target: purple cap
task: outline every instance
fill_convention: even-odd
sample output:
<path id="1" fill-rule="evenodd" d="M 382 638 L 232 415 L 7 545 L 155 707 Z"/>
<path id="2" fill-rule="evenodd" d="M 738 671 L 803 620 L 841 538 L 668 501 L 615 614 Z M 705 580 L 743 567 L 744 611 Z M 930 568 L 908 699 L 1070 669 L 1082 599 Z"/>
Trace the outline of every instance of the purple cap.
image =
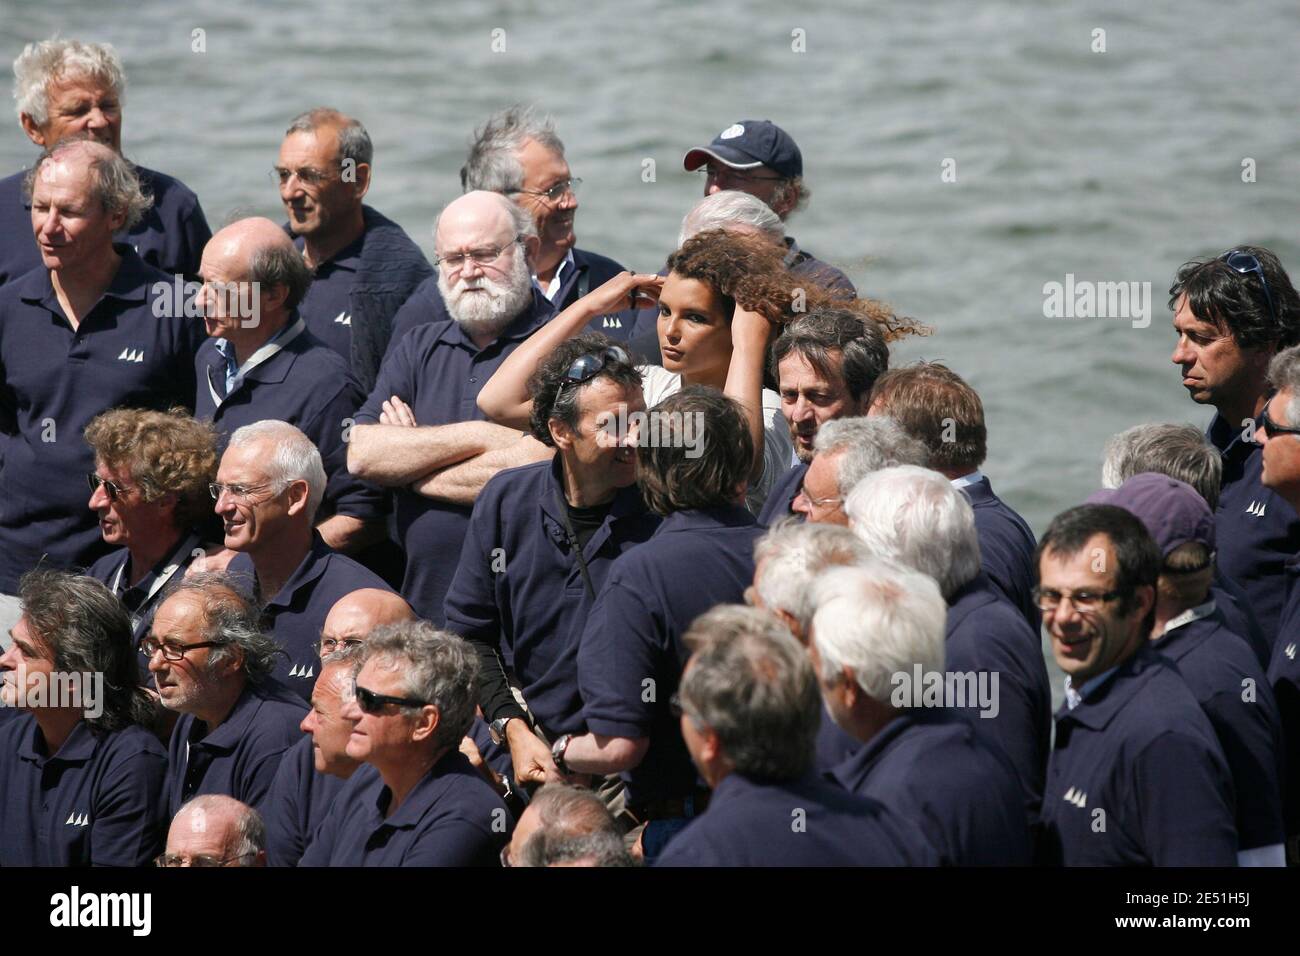
<path id="1" fill-rule="evenodd" d="M 1183 543 L 1196 542 L 1203 544 L 1212 552 L 1215 547 L 1214 517 L 1206 501 L 1188 484 L 1163 474 L 1149 472 L 1133 476 L 1117 488 L 1100 490 L 1089 496 L 1086 503 L 1115 505 L 1127 510 L 1141 520 L 1151 534 L 1164 558 Z"/>
<path id="2" fill-rule="evenodd" d="M 766 166 L 784 178 L 802 176 L 802 158 L 799 148 L 788 134 L 770 121 L 743 120 L 730 126 L 715 137 L 708 146 L 692 148 L 683 159 L 684 168 L 688 171 L 696 170 L 711 158 L 734 169 L 745 170 Z"/>

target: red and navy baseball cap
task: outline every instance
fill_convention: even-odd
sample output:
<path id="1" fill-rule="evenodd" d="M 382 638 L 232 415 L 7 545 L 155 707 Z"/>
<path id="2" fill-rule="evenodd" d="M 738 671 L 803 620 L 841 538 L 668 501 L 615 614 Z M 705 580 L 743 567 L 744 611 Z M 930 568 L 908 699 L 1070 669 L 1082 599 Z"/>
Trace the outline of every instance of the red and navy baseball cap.
<path id="1" fill-rule="evenodd" d="M 746 170 L 766 166 L 785 178 L 802 176 L 802 158 L 799 148 L 786 132 L 768 120 L 743 120 L 726 128 L 706 146 L 693 148 L 685 154 L 683 164 L 686 171 L 694 171 L 712 159 L 736 170 Z"/>

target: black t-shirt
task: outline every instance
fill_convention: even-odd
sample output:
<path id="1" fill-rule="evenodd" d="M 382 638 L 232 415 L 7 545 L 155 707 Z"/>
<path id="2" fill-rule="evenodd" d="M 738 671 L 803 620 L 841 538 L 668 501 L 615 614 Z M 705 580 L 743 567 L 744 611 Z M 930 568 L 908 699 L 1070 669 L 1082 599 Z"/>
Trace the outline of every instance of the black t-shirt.
<path id="1" fill-rule="evenodd" d="M 591 538 L 603 524 L 613 504 L 612 498 L 611 501 L 591 507 L 576 507 L 564 502 L 580 547 L 584 549 Z"/>

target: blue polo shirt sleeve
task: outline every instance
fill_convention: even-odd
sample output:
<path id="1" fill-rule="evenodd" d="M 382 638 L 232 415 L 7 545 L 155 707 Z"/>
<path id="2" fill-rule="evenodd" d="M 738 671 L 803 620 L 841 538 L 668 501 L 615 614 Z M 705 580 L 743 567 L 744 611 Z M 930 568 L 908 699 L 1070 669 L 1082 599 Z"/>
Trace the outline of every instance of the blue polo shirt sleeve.
<path id="1" fill-rule="evenodd" d="M 136 867 L 147 865 L 161 850 L 167 818 L 164 790 L 167 760 L 159 747 L 131 753 L 108 768 L 102 780 L 94 813 L 94 829 L 91 842 L 91 864 L 95 866 Z"/>
<path id="2" fill-rule="evenodd" d="M 364 397 L 355 378 L 349 373 L 330 401 L 326 402 L 312 420 L 300 423 L 300 427 L 317 445 L 327 477 L 325 499 L 333 504 L 333 513 L 370 521 L 386 514 L 386 498 L 382 489 L 350 474 L 347 465 L 347 444 L 344 437 Z"/>
<path id="3" fill-rule="evenodd" d="M 337 795 L 329 811 L 296 864 L 300 867 L 329 867 L 335 843 L 338 838 L 341 826 L 347 815 L 349 796 L 355 798 L 354 787 L 349 786 Z"/>
<path id="4" fill-rule="evenodd" d="M 376 384 L 369 397 L 355 415 L 356 424 L 378 424 L 383 403 L 395 395 L 409 403 L 415 394 L 414 367 L 410 337 L 405 335 L 399 344 L 395 338 L 381 365 Z"/>
<path id="5" fill-rule="evenodd" d="M 1168 732 L 1156 738 L 1138 755 L 1135 766 L 1136 803 L 1143 842 L 1154 866 L 1210 866 L 1233 867 L 1237 865 L 1237 839 L 1231 783 L 1216 765 L 1214 755 L 1201 740 L 1181 733 Z"/>
<path id="6" fill-rule="evenodd" d="M 434 274 L 422 281 L 398 309 L 392 318 L 391 333 L 385 359 L 398 347 L 411 329 L 435 320 L 446 310 L 441 307 L 441 298 L 437 288 L 437 275 Z"/>
<path id="7" fill-rule="evenodd" d="M 267 836 L 267 864 L 274 867 L 292 866 L 303 854 L 305 839 L 301 823 L 305 816 L 300 804 L 300 796 L 303 784 L 294 748 L 284 753 L 272 783 L 263 813 Z"/>
<path id="8" fill-rule="evenodd" d="M 193 278 L 199 276 L 202 253 L 204 248 L 213 236 L 211 230 L 196 195 L 181 213 L 180 226 L 181 240 L 176 255 L 176 261 L 183 263 L 186 275 Z"/>
<path id="9" fill-rule="evenodd" d="M 502 804 L 496 808 L 510 825 L 504 833 L 495 833 L 492 829 L 493 819 L 489 816 L 482 820 L 474 820 L 459 813 L 440 817 L 424 831 L 400 863 L 404 867 L 464 867 L 481 866 L 492 854 L 484 850 L 495 843 L 498 853 L 508 838 L 512 825 L 510 816 Z"/>
<path id="10" fill-rule="evenodd" d="M 633 588 L 614 578 L 613 574 L 597 597 L 580 642 L 577 665 L 580 696 L 583 702 L 583 716 L 590 732 L 604 736 L 638 739 L 650 736 L 658 704 L 659 688 L 654 686 L 665 650 L 662 634 L 669 633 L 661 612 L 649 607 Z"/>

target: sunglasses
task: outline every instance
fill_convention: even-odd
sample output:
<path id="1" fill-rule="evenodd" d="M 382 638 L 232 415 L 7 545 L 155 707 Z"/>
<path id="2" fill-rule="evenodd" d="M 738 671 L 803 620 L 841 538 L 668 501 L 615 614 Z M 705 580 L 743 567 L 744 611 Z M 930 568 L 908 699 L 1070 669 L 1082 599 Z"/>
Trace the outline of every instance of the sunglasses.
<path id="1" fill-rule="evenodd" d="M 1265 405 L 1261 413 L 1261 423 L 1269 436 L 1280 435 L 1300 435 L 1300 428 L 1286 426 L 1276 423 L 1269 414 L 1272 398 Z"/>
<path id="2" fill-rule="evenodd" d="M 632 364 L 629 355 L 621 346 L 608 346 L 599 352 L 586 354 L 575 360 L 568 369 L 560 386 L 561 390 L 568 385 L 580 385 L 592 379 L 611 363 Z"/>
<path id="3" fill-rule="evenodd" d="M 1268 284 L 1260 262 L 1254 255 L 1237 250 L 1231 250 L 1219 258 L 1232 269 L 1241 275 L 1252 273 L 1257 274 L 1261 282 L 1271 316 L 1275 324 L 1278 320 Z"/>
<path id="4" fill-rule="evenodd" d="M 374 715 L 381 713 L 384 706 L 388 704 L 407 707 L 424 707 L 430 702 L 409 698 L 397 697 L 377 694 L 357 684 L 354 677 L 351 682 L 352 695 L 363 712 Z"/>
<path id="5" fill-rule="evenodd" d="M 119 484 L 102 478 L 95 473 L 88 473 L 86 476 L 89 488 L 93 493 L 103 486 L 110 500 L 116 501 L 124 493 L 130 491 L 131 487 Z"/>

